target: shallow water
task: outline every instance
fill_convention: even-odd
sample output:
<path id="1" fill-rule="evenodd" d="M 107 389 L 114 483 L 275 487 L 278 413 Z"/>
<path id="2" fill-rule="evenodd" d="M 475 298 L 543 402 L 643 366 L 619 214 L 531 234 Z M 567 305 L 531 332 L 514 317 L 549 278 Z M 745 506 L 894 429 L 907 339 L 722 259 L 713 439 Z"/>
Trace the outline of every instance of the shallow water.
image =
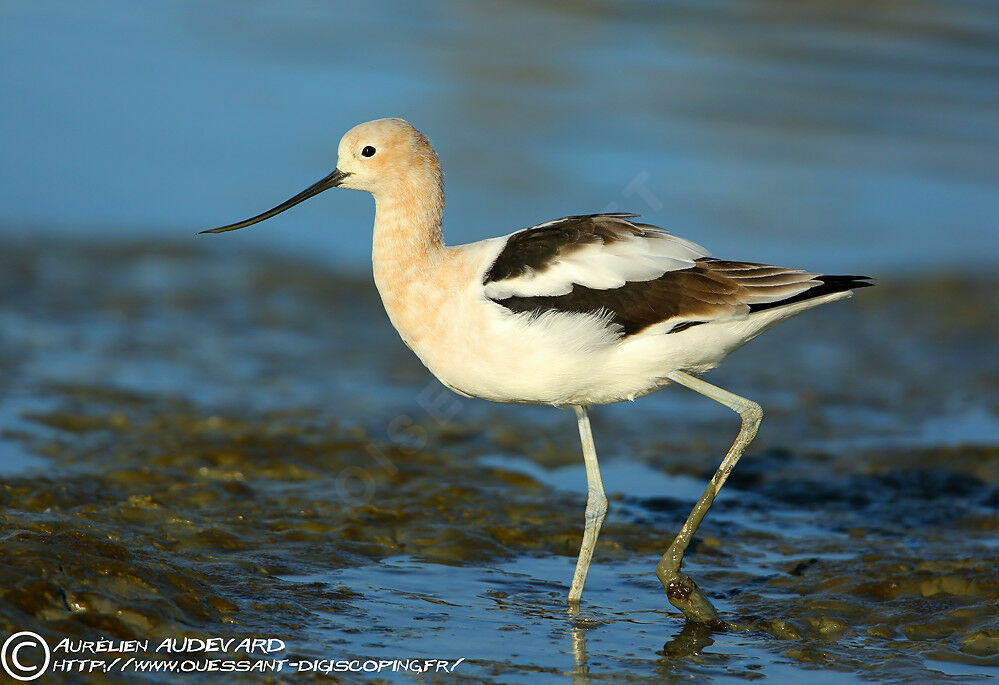
<path id="1" fill-rule="evenodd" d="M 611 503 L 579 617 L 567 616 L 563 602 L 579 542 L 585 486 L 572 415 L 549 408 L 507 407 L 458 398 L 434 383 L 389 328 L 370 284 L 293 261 L 131 245 L 115 248 L 49 243 L 11 248 L 0 257 L 2 534 L 0 631 L 33 630 L 48 638 L 278 637 L 287 643 L 287 655 L 310 659 L 466 659 L 453 674 L 423 675 L 430 680 L 537 682 L 708 678 L 722 682 L 763 677 L 811 681 L 973 679 L 999 673 L 999 445 L 995 340 L 999 283 L 939 276 L 912 283 L 891 281 L 784 325 L 735 354 L 711 379 L 760 401 L 768 412 L 761 432 L 705 521 L 684 566 L 737 629 L 720 633 L 686 627 L 669 605 L 653 572 L 659 554 L 685 517 L 737 427 L 730 413 L 679 389 L 595 411 L 594 428 Z"/>

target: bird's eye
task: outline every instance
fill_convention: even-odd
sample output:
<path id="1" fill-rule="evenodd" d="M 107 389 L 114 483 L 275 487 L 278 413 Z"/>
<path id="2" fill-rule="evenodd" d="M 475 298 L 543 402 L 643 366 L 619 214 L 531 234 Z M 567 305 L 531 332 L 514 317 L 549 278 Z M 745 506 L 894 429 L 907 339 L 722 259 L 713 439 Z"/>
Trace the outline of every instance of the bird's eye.
<path id="1" fill-rule="evenodd" d="M 362 157 L 372 157 L 376 153 L 376 149 L 370 145 L 364 147 L 361 152 Z"/>

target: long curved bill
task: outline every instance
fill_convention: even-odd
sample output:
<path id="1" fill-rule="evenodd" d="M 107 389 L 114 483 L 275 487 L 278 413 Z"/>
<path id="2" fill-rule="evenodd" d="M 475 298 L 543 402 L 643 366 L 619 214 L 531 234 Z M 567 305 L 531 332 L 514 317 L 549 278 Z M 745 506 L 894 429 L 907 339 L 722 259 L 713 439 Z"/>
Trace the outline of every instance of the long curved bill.
<path id="1" fill-rule="evenodd" d="M 263 221 L 279 214 L 311 197 L 331 188 L 339 186 L 350 173 L 335 169 L 332 173 L 286 201 L 271 209 L 253 217 L 239 222 L 198 232 L 199 234 L 210 233 L 218 233 L 230 231 L 246 227 Z"/>

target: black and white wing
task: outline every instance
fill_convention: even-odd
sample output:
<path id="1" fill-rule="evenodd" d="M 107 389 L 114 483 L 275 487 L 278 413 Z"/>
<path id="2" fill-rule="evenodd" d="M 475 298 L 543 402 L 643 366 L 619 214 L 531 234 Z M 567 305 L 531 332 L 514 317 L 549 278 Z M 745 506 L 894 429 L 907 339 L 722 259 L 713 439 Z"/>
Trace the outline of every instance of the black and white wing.
<path id="1" fill-rule="evenodd" d="M 625 337 L 664 323 L 669 332 L 678 332 L 700 323 L 744 317 L 756 311 L 870 284 L 861 277 L 822 275 L 768 265 L 712 259 L 703 248 L 657 227 L 633 221 L 635 214 L 597 214 L 565 217 L 516 232 L 510 236 L 482 280 L 486 297 L 514 312 L 538 315 L 552 311 L 606 315 Z"/>

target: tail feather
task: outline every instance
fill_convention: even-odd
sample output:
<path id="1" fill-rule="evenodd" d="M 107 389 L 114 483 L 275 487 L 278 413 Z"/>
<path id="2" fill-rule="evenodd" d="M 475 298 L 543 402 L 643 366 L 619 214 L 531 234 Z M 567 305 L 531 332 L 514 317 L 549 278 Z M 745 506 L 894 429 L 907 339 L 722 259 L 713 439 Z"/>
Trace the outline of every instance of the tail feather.
<path id="1" fill-rule="evenodd" d="M 875 285 L 871 281 L 871 277 L 865 276 L 841 275 L 821 275 L 813 278 L 818 284 L 789 298 L 778 301 L 750 305 L 750 313 L 787 305 L 835 293 L 847 291 L 863 287 L 869 287 Z"/>

